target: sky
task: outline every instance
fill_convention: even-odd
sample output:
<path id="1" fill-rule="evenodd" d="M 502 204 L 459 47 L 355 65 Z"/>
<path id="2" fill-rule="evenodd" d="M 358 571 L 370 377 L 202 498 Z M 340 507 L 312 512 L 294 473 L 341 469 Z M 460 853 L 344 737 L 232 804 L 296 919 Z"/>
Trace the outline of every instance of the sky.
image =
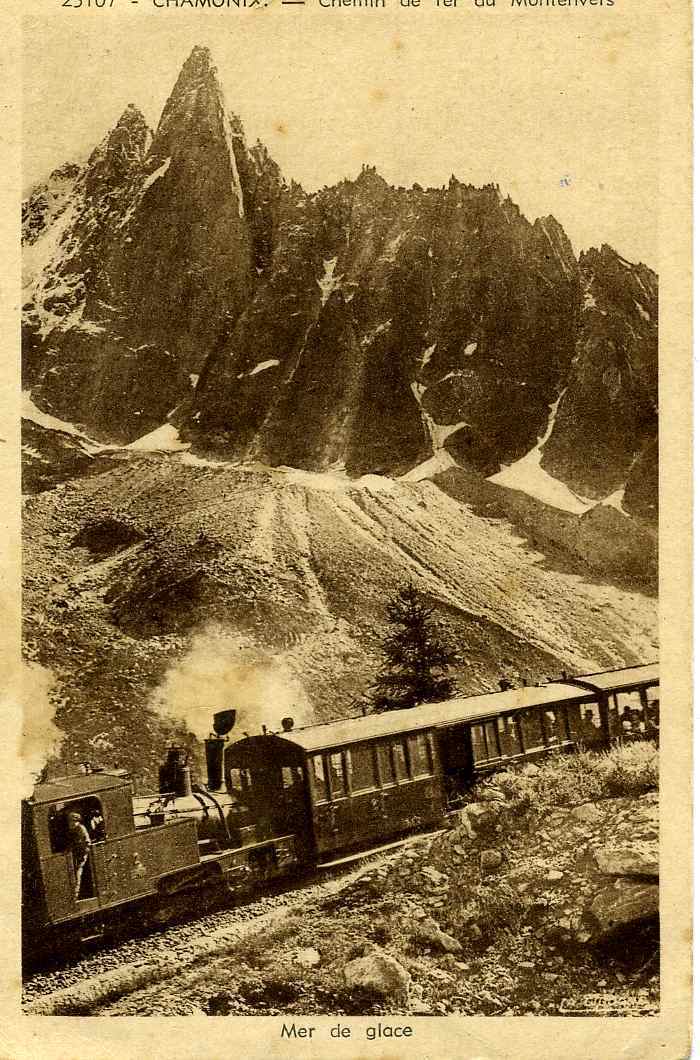
<path id="1" fill-rule="evenodd" d="M 241 117 L 250 143 L 260 137 L 284 172 L 309 190 L 357 175 L 363 163 L 373 164 L 391 184 L 441 186 L 453 175 L 470 184 L 498 183 L 530 220 L 552 213 L 564 226 L 577 252 L 607 242 L 629 260 L 657 264 L 659 61 L 653 3 L 619 0 L 610 8 L 511 9 L 509 0 L 498 0 L 496 9 L 477 9 L 471 0 L 458 0 L 456 9 L 441 8 L 432 0 L 407 10 L 390 0 L 384 10 L 323 9 L 315 5 L 283 7 L 275 0 L 266 8 L 213 11 L 162 9 L 116 0 L 112 9 L 72 11 L 55 8 L 50 16 L 34 2 L 24 19 L 23 102 L 23 184 L 26 189 L 65 161 L 82 159 L 117 121 L 127 103 L 134 102 L 154 127 L 181 66 L 196 43 L 210 47 L 230 109 Z"/>

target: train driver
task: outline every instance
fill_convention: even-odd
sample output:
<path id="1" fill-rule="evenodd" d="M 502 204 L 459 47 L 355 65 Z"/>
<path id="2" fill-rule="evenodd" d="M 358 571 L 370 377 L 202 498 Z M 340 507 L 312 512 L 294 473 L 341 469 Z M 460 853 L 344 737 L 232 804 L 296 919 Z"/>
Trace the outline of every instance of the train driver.
<path id="1" fill-rule="evenodd" d="M 75 898 L 79 901 L 84 870 L 87 863 L 92 842 L 87 829 L 84 824 L 80 813 L 73 811 L 68 814 L 68 833 L 75 870 Z"/>

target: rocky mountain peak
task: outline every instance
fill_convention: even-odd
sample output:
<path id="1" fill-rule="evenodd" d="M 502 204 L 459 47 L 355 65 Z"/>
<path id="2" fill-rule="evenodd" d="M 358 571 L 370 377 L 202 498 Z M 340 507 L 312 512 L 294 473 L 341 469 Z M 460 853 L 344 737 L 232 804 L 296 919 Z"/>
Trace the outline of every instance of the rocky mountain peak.
<path id="1" fill-rule="evenodd" d="M 216 71 L 210 49 L 206 46 L 196 45 L 183 65 L 181 72 L 179 76 L 179 80 L 188 79 L 195 80 L 204 78 Z"/>
<path id="2" fill-rule="evenodd" d="M 85 187 L 89 196 L 93 196 L 101 191 L 105 184 L 118 185 L 132 177 L 141 167 L 152 135 L 149 127 L 141 111 L 133 104 L 129 104 L 120 117 L 116 125 L 90 155 L 85 175 Z"/>
<path id="3" fill-rule="evenodd" d="M 372 165 L 363 165 L 360 172 L 353 183 L 358 188 L 383 191 L 387 190 L 389 186 L 383 176 L 377 172 L 376 166 Z"/>
<path id="4" fill-rule="evenodd" d="M 216 68 L 213 64 L 209 50 L 205 48 L 195 48 L 183 66 L 164 108 L 156 133 L 154 146 L 167 144 L 171 147 L 177 138 L 189 134 L 200 140 L 206 135 L 230 139 L 230 127 L 226 120 L 223 93 Z"/>

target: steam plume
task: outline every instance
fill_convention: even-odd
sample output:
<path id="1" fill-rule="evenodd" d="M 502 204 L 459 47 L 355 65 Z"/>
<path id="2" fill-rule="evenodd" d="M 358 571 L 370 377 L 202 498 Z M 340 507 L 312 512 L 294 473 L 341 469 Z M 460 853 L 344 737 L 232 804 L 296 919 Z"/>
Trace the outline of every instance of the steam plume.
<path id="1" fill-rule="evenodd" d="M 22 797 L 28 796 L 51 755 L 57 752 L 64 735 L 54 724 L 55 705 L 51 698 L 56 682 L 55 676 L 50 670 L 35 662 L 23 663 L 22 674 L 22 699 L 23 715 L 20 752 L 22 767 Z"/>
<path id="2" fill-rule="evenodd" d="M 250 643 L 240 634 L 211 625 L 195 635 L 188 653 L 171 667 L 153 696 L 150 706 L 158 713 L 184 721 L 192 732 L 201 739 L 210 733 L 213 712 L 234 707 L 238 714 L 233 736 L 240 736 L 245 730 L 251 734 L 260 733 L 263 724 L 272 729 L 279 729 L 281 718 L 290 714 L 298 724 L 310 719 L 311 708 L 304 690 L 281 655 L 275 655 Z"/>

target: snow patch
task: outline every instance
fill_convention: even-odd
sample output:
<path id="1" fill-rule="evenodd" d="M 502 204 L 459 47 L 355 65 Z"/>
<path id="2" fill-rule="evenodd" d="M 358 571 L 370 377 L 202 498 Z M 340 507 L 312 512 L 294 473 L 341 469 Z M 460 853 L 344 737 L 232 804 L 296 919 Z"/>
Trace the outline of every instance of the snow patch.
<path id="1" fill-rule="evenodd" d="M 466 426 L 466 421 L 460 421 L 456 423 L 444 425 L 436 423 L 427 413 L 424 413 L 428 420 L 430 425 L 431 437 L 435 451 L 442 449 L 446 440 L 452 435 Z"/>
<path id="2" fill-rule="evenodd" d="M 237 201 L 238 214 L 240 218 L 244 218 L 244 210 L 243 197 L 240 179 L 235 159 L 235 155 L 230 124 L 226 117 L 222 99 L 219 102 L 221 122 L 229 159 L 231 174 L 231 189 L 233 194 Z"/>
<path id="3" fill-rule="evenodd" d="M 430 437 L 434 454 L 441 450 L 447 438 L 467 425 L 465 420 L 452 424 L 438 424 L 428 412 L 422 407 L 422 398 L 426 390 L 426 386 L 415 381 L 411 385 L 411 389 L 420 408 L 422 418 Z"/>
<path id="4" fill-rule="evenodd" d="M 431 344 L 433 345 L 427 347 L 423 352 L 421 359 L 421 369 L 425 368 L 429 363 L 436 348 L 436 343 Z"/>
<path id="5" fill-rule="evenodd" d="M 415 467 L 401 477 L 401 481 L 410 482 L 417 482 L 458 466 L 451 454 L 446 450 L 443 449 L 419 465 Z"/>
<path id="6" fill-rule="evenodd" d="M 76 207 L 71 203 L 66 208 L 41 234 L 33 244 L 25 244 L 22 249 L 22 283 L 23 291 L 29 289 L 38 278 L 40 273 L 46 270 L 58 252 L 61 239 L 76 217 Z"/>
<path id="7" fill-rule="evenodd" d="M 212 467 L 217 468 L 238 466 L 226 461 L 213 460 L 198 456 L 189 452 L 183 452 L 179 458 L 181 463 L 189 466 L 206 467 Z"/>
<path id="8" fill-rule="evenodd" d="M 392 317 L 386 321 L 382 322 L 364 336 L 361 341 L 361 345 L 364 346 L 370 345 L 375 338 L 389 329 L 392 323 Z"/>
<path id="9" fill-rule="evenodd" d="M 469 357 L 473 356 L 478 344 L 477 342 L 470 342 L 465 346 L 464 351 L 464 356 Z M 453 372 L 449 374 L 454 374 Z"/>
<path id="10" fill-rule="evenodd" d="M 172 424 L 167 423 L 131 443 L 123 448 L 132 451 L 156 451 L 177 452 L 189 449 L 191 443 L 183 443 L 180 438 L 178 429 Z"/>
<path id="11" fill-rule="evenodd" d="M 536 445 L 524 457 L 510 465 L 502 466 L 500 471 L 488 479 L 490 481 L 508 488 L 521 491 L 553 507 L 576 514 L 581 514 L 594 506 L 596 502 L 575 494 L 566 484 L 555 478 L 541 467 L 543 448 L 552 433 L 560 403 L 566 391 L 565 387 L 550 407 L 550 414 L 545 432 L 538 440 Z"/>
<path id="12" fill-rule="evenodd" d="M 396 260 L 397 253 L 400 246 L 407 234 L 407 231 L 402 231 L 388 243 L 384 252 L 381 257 L 385 261 L 392 262 Z"/>
<path id="13" fill-rule="evenodd" d="M 324 260 L 324 275 L 316 281 L 321 291 L 321 305 L 325 305 L 333 291 L 337 289 L 339 285 L 338 280 L 334 278 L 334 272 L 338 260 L 337 256 L 331 259 Z"/>
<path id="14" fill-rule="evenodd" d="M 32 400 L 30 391 L 23 391 L 22 395 L 21 410 L 21 418 L 32 422 L 47 429 L 59 431 L 73 436 L 80 440 L 90 452 L 101 451 L 110 447 L 99 443 L 90 438 L 70 423 L 44 412 L 37 407 Z"/>
<path id="15" fill-rule="evenodd" d="M 190 373 L 189 378 L 190 384 L 193 389 L 197 386 L 199 379 L 199 374 L 195 373 Z"/>
<path id="16" fill-rule="evenodd" d="M 80 317 L 73 325 L 78 330 L 92 334 L 99 334 L 105 332 L 105 327 L 92 321 L 84 320 Z"/>
<path id="17" fill-rule="evenodd" d="M 34 448 L 28 445 L 23 444 L 21 448 L 23 453 L 33 457 L 43 463 L 48 463 L 48 461 Z"/>
<path id="18" fill-rule="evenodd" d="M 269 369 L 280 365 L 280 359 L 268 359 L 257 364 L 251 371 L 247 373 L 250 377 L 254 376 Z"/>
<path id="19" fill-rule="evenodd" d="M 149 188 L 166 174 L 171 164 L 172 159 L 169 155 L 158 169 L 157 169 L 146 177 L 143 184 L 143 189 L 145 190 Z"/>
<path id="20" fill-rule="evenodd" d="M 555 258 L 565 275 L 570 275 L 570 266 L 563 257 L 559 248 L 555 244 L 548 230 L 546 221 L 540 217 L 540 224 L 546 238 L 549 243 Z"/>
<path id="21" fill-rule="evenodd" d="M 630 518 L 629 513 L 623 508 L 622 503 L 625 491 L 624 487 L 621 487 L 602 500 L 600 503 L 607 506 L 615 508 L 617 510 L 626 517 Z"/>
<path id="22" fill-rule="evenodd" d="M 650 321 L 650 315 L 647 310 L 645 310 L 643 306 L 635 300 L 635 305 L 641 317 L 648 322 Z"/>

